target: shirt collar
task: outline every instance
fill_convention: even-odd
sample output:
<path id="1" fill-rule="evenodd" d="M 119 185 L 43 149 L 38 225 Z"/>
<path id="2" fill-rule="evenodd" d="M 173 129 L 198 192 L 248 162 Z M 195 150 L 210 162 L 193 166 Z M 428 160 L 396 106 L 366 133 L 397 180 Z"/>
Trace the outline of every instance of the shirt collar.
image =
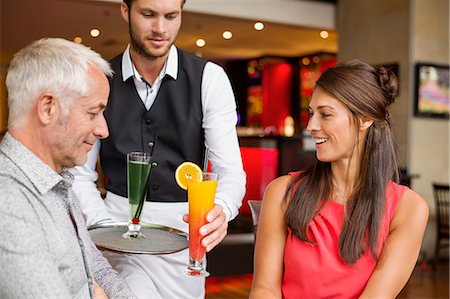
<path id="1" fill-rule="evenodd" d="M 2 141 L 0 144 L 0 151 L 4 153 L 16 166 L 22 170 L 25 175 L 38 191 L 41 194 L 45 194 L 55 187 L 56 185 L 61 184 L 67 188 L 71 187 L 74 179 L 72 174 L 66 170 L 64 170 L 59 174 L 49 167 L 46 163 L 41 160 L 27 148 L 7 132 L 4 136 Z"/>
<path id="2" fill-rule="evenodd" d="M 175 80 L 177 79 L 178 69 L 178 51 L 176 47 L 172 45 L 169 51 L 168 59 L 167 59 L 163 68 L 161 72 L 158 77 L 162 78 L 166 75 L 170 76 Z M 132 62 L 130 54 L 130 45 L 128 45 L 122 56 L 122 77 L 124 82 L 131 77 L 135 76 L 137 80 L 141 81 L 141 78 L 133 63 Z"/>

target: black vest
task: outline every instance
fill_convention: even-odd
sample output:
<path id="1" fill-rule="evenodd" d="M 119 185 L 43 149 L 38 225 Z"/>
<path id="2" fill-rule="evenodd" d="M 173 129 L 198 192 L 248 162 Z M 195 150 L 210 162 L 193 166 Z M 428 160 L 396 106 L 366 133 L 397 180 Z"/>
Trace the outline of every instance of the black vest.
<path id="1" fill-rule="evenodd" d="M 122 54 L 110 61 L 115 74 L 110 81 L 110 92 L 109 101 L 104 114 L 109 128 L 109 137 L 101 141 L 101 150 L 100 155 L 102 168 L 109 181 L 105 187 L 109 191 L 127 198 L 127 179 L 126 154 L 135 151 L 151 152 L 153 146 L 153 163 L 148 190 L 147 201 L 170 202 L 176 202 L 187 201 L 187 192 L 178 187 L 174 178 L 174 173 L 177 166 L 184 161 L 191 161 L 202 167 L 204 148 L 204 131 L 202 127 L 202 117 L 201 86 L 204 67 L 206 62 L 197 57 L 182 51 L 178 49 L 178 75 L 176 80 L 167 75 L 164 77 L 155 101 L 148 112 L 145 107 L 136 90 L 132 77 L 123 83 L 122 74 Z M 156 142 L 154 137 L 158 135 Z"/>

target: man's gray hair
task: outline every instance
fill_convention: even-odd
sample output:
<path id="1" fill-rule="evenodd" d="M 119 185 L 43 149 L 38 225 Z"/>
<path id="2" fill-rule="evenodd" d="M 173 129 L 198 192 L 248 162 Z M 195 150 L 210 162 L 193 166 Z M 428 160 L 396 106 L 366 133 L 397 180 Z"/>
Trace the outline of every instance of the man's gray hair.
<path id="1" fill-rule="evenodd" d="M 107 76 L 112 76 L 113 72 L 108 62 L 101 57 L 98 53 L 83 45 L 59 38 L 44 38 L 33 42 L 15 54 L 10 64 L 6 79 L 6 85 L 8 93 L 8 103 L 9 111 L 8 128 L 22 126 L 39 95 L 45 92 L 52 93 L 58 101 L 63 111 L 63 119 L 67 116 L 69 110 L 77 99 L 87 95 L 90 91 L 90 82 L 87 74 L 91 66 L 96 66 Z"/>

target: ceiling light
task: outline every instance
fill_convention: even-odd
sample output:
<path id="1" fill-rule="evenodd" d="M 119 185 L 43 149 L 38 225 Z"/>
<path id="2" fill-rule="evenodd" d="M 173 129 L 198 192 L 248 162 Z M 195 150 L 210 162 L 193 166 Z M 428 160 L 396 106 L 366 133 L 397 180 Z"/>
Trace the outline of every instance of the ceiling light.
<path id="1" fill-rule="evenodd" d="M 302 60 L 303 65 L 307 66 L 308 65 L 310 64 L 310 59 L 308 57 L 304 57 Z"/>
<path id="2" fill-rule="evenodd" d="M 74 38 L 73 41 L 78 44 L 81 44 L 82 42 L 82 38 L 78 36 Z"/>
<path id="3" fill-rule="evenodd" d="M 261 22 L 256 22 L 254 25 L 255 30 L 261 31 L 259 30 L 262 30 L 264 28 L 264 24 Z"/>
<path id="4" fill-rule="evenodd" d="M 200 38 L 201 39 L 197 39 L 196 44 L 198 47 L 202 47 L 206 45 L 206 44 L 205 40 Z"/>
<path id="5" fill-rule="evenodd" d="M 222 35 L 224 39 L 232 39 L 230 38 L 234 35 L 229 31 L 224 31 Z"/>
<path id="6" fill-rule="evenodd" d="M 92 30 L 91 28 L 90 35 L 95 38 L 99 36 L 100 34 L 100 30 L 99 30 L 95 28 L 93 28 Z"/>
<path id="7" fill-rule="evenodd" d="M 329 34 L 328 31 L 324 31 L 326 30 L 320 32 L 320 37 L 324 39 L 328 38 Z"/>

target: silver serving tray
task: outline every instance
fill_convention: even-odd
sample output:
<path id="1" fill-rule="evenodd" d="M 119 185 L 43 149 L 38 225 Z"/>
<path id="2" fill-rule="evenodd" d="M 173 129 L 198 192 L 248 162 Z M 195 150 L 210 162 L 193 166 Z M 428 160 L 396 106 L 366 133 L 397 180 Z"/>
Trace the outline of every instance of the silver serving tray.
<path id="1" fill-rule="evenodd" d="M 128 222 L 115 222 L 113 223 L 96 224 L 88 227 L 89 232 L 92 240 L 99 249 L 109 250 L 127 253 L 148 254 L 167 254 L 177 252 L 188 248 L 189 244 L 187 238 L 188 234 L 177 229 L 160 225 L 144 223 L 141 224 L 141 231 L 145 236 L 145 238 L 129 240 L 123 238 L 122 236 L 128 229 Z"/>

